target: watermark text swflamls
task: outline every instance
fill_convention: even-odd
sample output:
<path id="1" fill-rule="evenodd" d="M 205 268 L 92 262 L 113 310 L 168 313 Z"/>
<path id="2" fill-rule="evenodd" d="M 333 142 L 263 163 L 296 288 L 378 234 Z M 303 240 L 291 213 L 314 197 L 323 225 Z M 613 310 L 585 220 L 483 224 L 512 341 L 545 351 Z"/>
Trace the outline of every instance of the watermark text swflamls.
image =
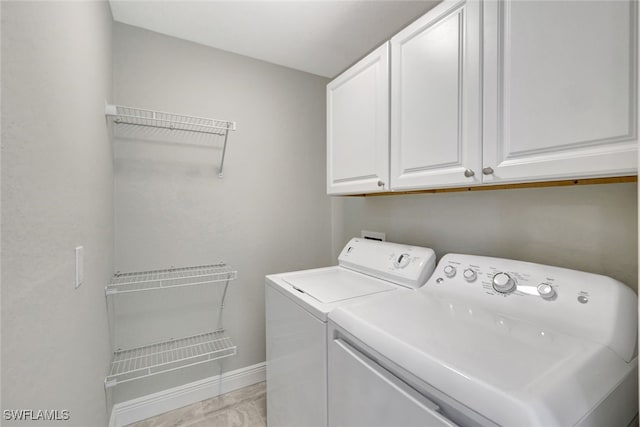
<path id="1" fill-rule="evenodd" d="M 7 421 L 66 421 L 70 420 L 70 411 L 65 409 L 61 410 L 42 410 L 24 409 L 14 410 L 7 409 L 3 411 L 3 418 Z"/>

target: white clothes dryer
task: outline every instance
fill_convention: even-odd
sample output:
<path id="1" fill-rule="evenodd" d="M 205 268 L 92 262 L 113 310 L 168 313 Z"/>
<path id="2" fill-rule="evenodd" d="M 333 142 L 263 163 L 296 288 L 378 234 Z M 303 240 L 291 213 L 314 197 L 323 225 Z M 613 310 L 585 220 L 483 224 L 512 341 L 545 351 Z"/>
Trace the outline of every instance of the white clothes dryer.
<path id="1" fill-rule="evenodd" d="M 267 391 L 267 419 L 269 427 L 310 427 L 327 426 L 327 315 L 334 308 L 352 303 L 375 294 L 388 295 L 399 289 L 411 289 L 420 287 L 427 281 L 435 266 L 435 254 L 433 249 L 354 238 L 344 248 L 339 256 L 337 266 L 266 276 L 265 298 L 266 327 Z"/>
<path id="2" fill-rule="evenodd" d="M 469 255 L 449 254 L 443 257 L 427 284 L 415 292 L 397 292 L 384 299 L 373 297 L 347 307 L 338 308 L 329 315 L 329 427 L 424 426 L 537 426 L 626 427 L 638 413 L 637 296 L 629 287 L 609 277 L 560 268 L 518 261 Z"/>

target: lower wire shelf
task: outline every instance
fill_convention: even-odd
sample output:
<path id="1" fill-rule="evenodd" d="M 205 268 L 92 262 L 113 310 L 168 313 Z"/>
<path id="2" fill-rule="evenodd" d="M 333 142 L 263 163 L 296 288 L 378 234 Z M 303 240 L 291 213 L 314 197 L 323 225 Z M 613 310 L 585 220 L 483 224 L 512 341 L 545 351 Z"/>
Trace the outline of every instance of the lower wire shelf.
<path id="1" fill-rule="evenodd" d="M 105 379 L 105 387 L 109 388 L 119 384 L 195 365 L 225 358 L 236 354 L 236 347 L 230 338 L 225 335 L 225 331 L 221 329 L 215 331 L 130 349 L 116 351 L 113 356 L 109 374 Z"/>

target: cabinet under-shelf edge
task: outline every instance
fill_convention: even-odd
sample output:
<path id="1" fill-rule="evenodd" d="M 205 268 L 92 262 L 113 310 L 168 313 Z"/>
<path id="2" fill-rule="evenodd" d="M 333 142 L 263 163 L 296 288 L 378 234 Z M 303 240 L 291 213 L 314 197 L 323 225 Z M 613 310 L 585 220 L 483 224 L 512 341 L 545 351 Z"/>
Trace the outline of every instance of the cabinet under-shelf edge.
<path id="1" fill-rule="evenodd" d="M 576 179 L 561 180 L 519 183 L 501 184 L 493 185 L 489 184 L 474 186 L 430 189 L 408 190 L 360 194 L 345 195 L 339 197 L 371 197 L 422 194 L 477 191 L 498 190 L 530 188 L 556 187 L 580 185 L 589 185 L 621 183 L 637 182 L 638 178 L 637 175 L 627 176 L 594 178 Z"/>

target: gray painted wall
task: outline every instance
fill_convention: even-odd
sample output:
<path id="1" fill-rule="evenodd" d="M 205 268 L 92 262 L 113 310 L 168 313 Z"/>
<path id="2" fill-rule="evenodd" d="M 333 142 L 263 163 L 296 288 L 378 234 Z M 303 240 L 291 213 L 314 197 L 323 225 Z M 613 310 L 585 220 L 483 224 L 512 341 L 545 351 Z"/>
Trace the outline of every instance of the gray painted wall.
<path id="1" fill-rule="evenodd" d="M 331 265 L 331 217 L 330 200 L 325 193 L 325 94 L 326 79 L 118 23 L 114 26 L 114 99 L 120 104 L 236 121 L 238 130 L 230 134 L 223 180 L 217 177 L 221 144 L 206 147 L 206 138 L 124 129 L 115 140 L 115 264 L 118 271 L 130 271 L 205 264 L 223 260 L 238 269 L 238 279 L 231 283 L 223 318 L 224 326 L 238 347 L 238 355 L 224 362 L 224 372 L 265 361 L 264 320 L 264 278 L 266 274 Z M 214 289 L 203 287 L 135 298 L 120 298 L 117 302 L 116 346 L 127 346 L 210 330 L 217 322 L 215 308 L 219 296 Z M 217 366 L 201 367 L 119 388 L 117 401 L 134 396 L 217 374 Z M 202 145 L 175 144 L 175 139 Z"/>
<path id="2" fill-rule="evenodd" d="M 2 409 L 32 409 L 69 410 L 71 419 L 63 425 L 78 426 L 105 425 L 107 421 L 103 385 L 110 357 L 104 296 L 104 287 L 113 272 L 113 186 L 112 147 L 104 115 L 104 102 L 111 97 L 112 74 L 111 53 L 111 15 L 107 2 L 2 2 L 2 76 L 1 80 L 2 100 L 2 266 L 1 310 L 2 332 Z M 79 244 L 85 247 L 85 283 L 76 290 L 74 286 L 74 248 Z M 32 425 L 27 422 L 6 422 L 3 417 L 2 425 Z M 34 425 L 50 424 L 39 420 Z"/>
<path id="3" fill-rule="evenodd" d="M 454 252 L 518 259 L 586 271 L 610 276 L 625 283 L 637 291 L 638 283 L 638 230 L 637 185 L 633 183 L 584 186 L 503 190 L 360 198 L 333 198 L 333 253 L 337 254 L 349 238 L 360 234 L 361 229 L 387 232 L 387 240 L 430 247 L 434 249 L 439 259 L 444 254 Z"/>

